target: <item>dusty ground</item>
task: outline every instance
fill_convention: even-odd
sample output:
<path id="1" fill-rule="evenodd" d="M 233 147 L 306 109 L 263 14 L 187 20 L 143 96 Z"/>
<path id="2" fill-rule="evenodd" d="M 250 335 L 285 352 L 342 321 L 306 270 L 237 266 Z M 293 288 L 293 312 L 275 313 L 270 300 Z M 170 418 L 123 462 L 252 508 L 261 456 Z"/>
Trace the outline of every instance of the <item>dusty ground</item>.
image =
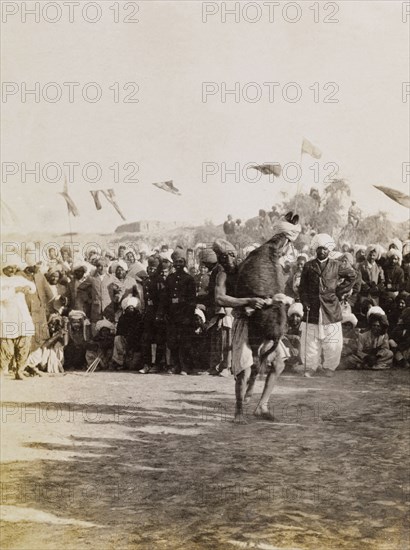
<path id="1" fill-rule="evenodd" d="M 156 550 L 193 549 L 225 550 L 238 548 L 326 550 L 409 550 L 409 526 L 406 522 L 409 496 L 408 458 L 409 452 L 409 373 L 395 371 L 387 372 L 342 372 L 331 378 L 282 377 L 271 401 L 277 420 L 273 423 L 252 418 L 254 403 L 250 404 L 248 425 L 236 425 L 231 422 L 233 407 L 233 380 L 212 377 L 141 375 L 133 373 L 69 373 L 65 376 L 30 379 L 20 382 L 5 378 L 2 389 L 2 457 L 3 463 L 2 508 L 4 521 L 1 538 L 2 549 L 81 550 L 86 548 Z"/>

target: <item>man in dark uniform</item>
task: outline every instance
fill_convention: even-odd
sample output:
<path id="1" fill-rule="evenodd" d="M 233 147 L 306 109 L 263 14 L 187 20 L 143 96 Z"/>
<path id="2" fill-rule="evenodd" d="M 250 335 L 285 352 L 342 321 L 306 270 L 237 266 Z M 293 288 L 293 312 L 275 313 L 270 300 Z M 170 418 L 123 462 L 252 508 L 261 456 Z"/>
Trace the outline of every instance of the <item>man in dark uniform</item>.
<path id="1" fill-rule="evenodd" d="M 196 287 L 194 278 L 185 271 L 186 262 L 185 253 L 182 249 L 176 249 L 172 255 L 173 265 L 175 271 L 168 276 L 165 282 L 165 301 L 163 313 L 167 321 L 167 346 L 170 350 L 173 364 L 173 371 L 170 373 L 181 374 L 186 374 L 189 367 L 186 363 L 186 358 L 189 354 L 190 339 L 194 320 L 194 314 L 196 303 Z"/>
<path id="2" fill-rule="evenodd" d="M 161 342 L 161 330 L 156 320 L 159 299 L 158 288 L 158 270 L 160 263 L 158 258 L 153 256 L 148 258 L 147 274 L 148 276 L 143 282 L 144 311 L 143 316 L 143 329 L 142 342 L 143 368 L 139 372 L 143 374 L 151 373 L 156 373 L 160 371 L 161 359 L 164 359 L 165 349 L 165 341 L 164 336 Z"/>

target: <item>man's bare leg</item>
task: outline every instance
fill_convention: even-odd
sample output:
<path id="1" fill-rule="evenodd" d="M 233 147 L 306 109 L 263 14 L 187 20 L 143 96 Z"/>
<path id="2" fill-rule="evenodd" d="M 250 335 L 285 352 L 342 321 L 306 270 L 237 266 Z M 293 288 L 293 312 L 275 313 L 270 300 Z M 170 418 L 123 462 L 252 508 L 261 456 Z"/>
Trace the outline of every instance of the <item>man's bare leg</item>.
<path id="1" fill-rule="evenodd" d="M 264 387 L 263 392 L 257 407 L 254 412 L 255 415 L 274 420 L 273 413 L 270 412 L 268 405 L 269 399 L 273 391 L 275 383 L 278 378 L 278 376 L 272 367 L 267 376 Z"/>
<path id="2" fill-rule="evenodd" d="M 240 423 L 246 423 L 247 421 L 244 415 L 243 411 L 243 407 L 247 384 L 249 378 L 251 373 L 251 368 L 246 368 L 240 373 L 236 376 L 235 385 L 236 404 L 235 411 L 235 416 L 234 421 Z"/>
<path id="3" fill-rule="evenodd" d="M 244 398 L 244 404 L 248 404 L 253 394 L 254 387 L 255 383 L 259 370 L 257 365 L 254 363 L 251 367 L 251 370 L 249 378 L 247 383 L 247 387 L 246 392 Z"/>

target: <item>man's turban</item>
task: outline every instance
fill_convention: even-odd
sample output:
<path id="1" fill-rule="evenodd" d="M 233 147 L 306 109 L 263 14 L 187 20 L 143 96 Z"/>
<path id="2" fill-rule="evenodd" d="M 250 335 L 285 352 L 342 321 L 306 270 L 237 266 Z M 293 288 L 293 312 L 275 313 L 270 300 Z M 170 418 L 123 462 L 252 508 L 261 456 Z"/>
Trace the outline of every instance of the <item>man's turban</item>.
<path id="1" fill-rule="evenodd" d="M 326 248 L 327 250 L 332 251 L 333 251 L 335 247 L 335 243 L 331 236 L 327 234 L 321 233 L 320 234 L 316 234 L 313 238 L 311 244 L 311 248 L 315 251 L 320 247 Z"/>
<path id="2" fill-rule="evenodd" d="M 129 307 L 134 307 L 135 309 L 139 309 L 140 307 L 140 300 L 136 297 L 130 296 L 128 296 L 122 300 L 121 305 L 121 306 L 124 311 Z"/>

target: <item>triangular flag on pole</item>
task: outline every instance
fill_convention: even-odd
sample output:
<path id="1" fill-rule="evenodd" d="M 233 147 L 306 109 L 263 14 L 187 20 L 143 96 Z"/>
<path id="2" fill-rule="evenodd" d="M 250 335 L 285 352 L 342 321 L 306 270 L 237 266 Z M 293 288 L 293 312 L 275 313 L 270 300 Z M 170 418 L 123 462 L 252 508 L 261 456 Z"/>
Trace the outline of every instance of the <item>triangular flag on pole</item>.
<path id="1" fill-rule="evenodd" d="M 264 164 L 260 165 L 257 165 L 250 167 L 259 171 L 264 175 L 273 175 L 279 177 L 281 174 L 281 165 L 277 164 Z"/>
<path id="2" fill-rule="evenodd" d="M 91 190 L 90 192 L 92 196 L 97 210 L 101 210 L 102 206 L 100 200 L 99 193 L 102 193 L 108 201 L 116 210 L 122 219 L 126 222 L 126 219 L 119 207 L 118 203 L 116 202 L 116 198 L 115 193 L 113 189 L 107 189 L 105 190 Z"/>
<path id="3" fill-rule="evenodd" d="M 181 195 L 181 194 L 177 188 L 173 186 L 173 180 L 169 180 L 164 182 L 153 183 L 153 185 L 165 191 L 172 193 L 172 194 Z"/>
<path id="4" fill-rule="evenodd" d="M 58 193 L 63 196 L 66 202 L 68 213 L 73 215 L 74 216 L 79 216 L 79 212 L 77 207 L 72 199 L 68 194 L 68 187 L 66 178 L 65 177 L 63 192 Z"/>
<path id="5" fill-rule="evenodd" d="M 118 203 L 116 201 L 115 193 L 113 189 L 109 189 L 105 190 L 101 190 L 101 191 L 108 201 L 111 203 L 118 213 L 123 220 L 126 221 L 126 219 L 119 207 Z"/>
<path id="6" fill-rule="evenodd" d="M 378 186 L 374 185 L 375 188 L 381 191 L 391 199 L 397 203 L 407 208 L 410 208 L 410 196 L 400 191 L 390 188 L 382 186 Z"/>
<path id="7" fill-rule="evenodd" d="M 322 151 L 317 147 L 313 145 L 310 141 L 305 138 L 304 137 L 302 144 L 302 148 L 301 150 L 302 154 L 305 153 L 309 154 L 311 156 L 316 159 L 320 159 L 322 155 Z"/>

